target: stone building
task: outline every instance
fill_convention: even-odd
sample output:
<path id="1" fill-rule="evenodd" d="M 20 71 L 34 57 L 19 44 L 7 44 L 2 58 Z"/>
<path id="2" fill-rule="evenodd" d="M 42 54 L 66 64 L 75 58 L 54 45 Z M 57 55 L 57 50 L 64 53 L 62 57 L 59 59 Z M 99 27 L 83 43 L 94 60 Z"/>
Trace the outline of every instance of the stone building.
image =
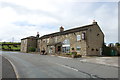
<path id="1" fill-rule="evenodd" d="M 35 48 L 36 50 L 37 46 L 37 37 L 31 36 L 29 37 L 28 37 L 21 39 L 21 52 L 29 52 L 30 50 L 30 48 Z"/>
<path id="2" fill-rule="evenodd" d="M 37 47 L 40 51 L 45 50 L 46 53 L 49 54 L 59 54 L 70 53 L 72 51 L 73 47 L 74 49 L 77 53 L 78 54 L 80 54 L 84 56 L 89 55 L 89 56 L 92 55 L 101 55 L 102 53 L 102 48 L 104 41 L 104 35 L 102 31 L 97 23 L 97 22 L 94 21 L 92 24 L 83 26 L 81 27 L 79 27 L 67 30 L 64 31 L 64 29 L 61 25 L 60 30 L 61 31 L 54 33 L 42 36 L 37 40 Z"/>
<path id="3" fill-rule="evenodd" d="M 78 54 L 80 54 L 84 56 L 91 55 L 101 55 L 102 53 L 102 48 L 104 41 L 104 35 L 102 31 L 97 23 L 97 22 L 94 21 L 92 24 L 87 25 L 71 29 L 67 30 L 64 31 L 64 29 L 61 25 L 60 30 L 59 32 L 49 34 L 42 36 L 39 38 L 39 32 L 36 37 L 32 36 L 25 38 L 21 39 L 21 52 L 29 52 L 29 48 L 31 47 L 36 48 L 36 51 L 41 52 L 44 50 L 45 50 L 45 53 L 50 54 L 61 54 L 73 52 L 72 51 L 73 48 L 77 53 Z"/>

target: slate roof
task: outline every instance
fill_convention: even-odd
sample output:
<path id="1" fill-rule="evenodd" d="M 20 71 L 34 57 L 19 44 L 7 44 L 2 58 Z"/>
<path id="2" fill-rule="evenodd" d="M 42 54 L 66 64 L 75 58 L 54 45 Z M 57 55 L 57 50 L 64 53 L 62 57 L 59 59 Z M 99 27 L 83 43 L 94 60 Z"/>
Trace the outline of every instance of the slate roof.
<path id="1" fill-rule="evenodd" d="M 91 25 L 86 25 L 84 26 L 71 29 L 60 32 L 57 32 L 45 35 L 39 38 L 39 39 L 43 39 L 47 38 L 61 35 L 65 35 L 71 33 L 82 31 L 88 30 L 89 27 L 95 25 L 93 24 L 89 24 Z"/>
<path id="2" fill-rule="evenodd" d="M 28 39 L 32 39 L 30 38 L 37 39 L 35 36 L 31 36 L 27 37 L 20 40 Z"/>

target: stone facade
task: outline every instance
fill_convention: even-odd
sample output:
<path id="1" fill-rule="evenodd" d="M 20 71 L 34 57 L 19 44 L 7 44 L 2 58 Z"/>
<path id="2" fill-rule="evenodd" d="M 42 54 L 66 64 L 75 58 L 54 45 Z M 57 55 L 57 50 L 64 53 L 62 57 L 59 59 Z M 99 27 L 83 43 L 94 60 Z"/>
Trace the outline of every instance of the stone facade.
<path id="1" fill-rule="evenodd" d="M 45 53 L 52 54 L 59 54 L 70 53 L 72 50 L 73 47 L 77 53 L 78 54 L 85 55 L 83 56 L 90 55 L 101 55 L 102 51 L 102 46 L 104 42 L 104 35 L 97 23 L 98 22 L 93 22 L 93 24 L 88 25 L 81 27 L 76 28 L 64 31 L 61 31 L 61 26 L 60 28 L 60 32 L 55 33 L 47 35 L 45 35 L 39 38 L 38 43 L 38 48 L 40 48 L 40 53 L 43 49 L 47 52 Z"/>
<path id="2" fill-rule="evenodd" d="M 45 53 L 50 54 L 61 54 L 68 53 L 72 52 L 73 47 L 74 49 L 77 53 L 78 54 L 80 54 L 84 56 L 91 55 L 101 55 L 102 51 L 102 47 L 104 42 L 104 35 L 99 26 L 97 23 L 97 22 L 94 21 L 92 24 L 84 26 L 71 29 L 64 31 L 64 29 L 61 25 L 60 30 L 61 31 L 54 33 L 42 36 L 38 39 L 37 39 L 37 43 L 36 42 L 36 41 L 28 41 L 32 39 L 22 39 L 21 43 L 22 47 L 21 45 L 21 51 L 28 52 L 28 46 L 29 48 L 28 44 L 32 46 L 33 46 L 33 45 L 33 44 L 37 44 L 38 45 L 34 45 L 35 46 L 37 46 L 37 50 L 40 52 L 43 52 L 41 51 L 45 50 Z M 23 45 L 24 41 L 29 42 L 25 44 L 24 43 Z M 23 48 L 24 46 L 24 50 Z"/>
<path id="3" fill-rule="evenodd" d="M 36 49 L 37 47 L 37 38 L 33 36 L 32 36 L 25 38 L 21 39 L 21 52 L 29 52 L 29 48 L 31 47 Z"/>

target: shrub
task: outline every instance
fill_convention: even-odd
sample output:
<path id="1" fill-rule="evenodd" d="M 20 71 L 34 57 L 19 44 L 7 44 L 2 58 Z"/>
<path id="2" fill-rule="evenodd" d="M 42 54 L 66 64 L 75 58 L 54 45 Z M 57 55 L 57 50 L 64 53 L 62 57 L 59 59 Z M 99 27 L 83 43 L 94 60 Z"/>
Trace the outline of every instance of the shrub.
<path id="1" fill-rule="evenodd" d="M 36 48 L 33 47 L 29 47 L 29 51 L 31 52 L 35 52 Z"/>
<path id="2" fill-rule="evenodd" d="M 66 55 L 72 55 L 72 53 L 66 53 Z"/>

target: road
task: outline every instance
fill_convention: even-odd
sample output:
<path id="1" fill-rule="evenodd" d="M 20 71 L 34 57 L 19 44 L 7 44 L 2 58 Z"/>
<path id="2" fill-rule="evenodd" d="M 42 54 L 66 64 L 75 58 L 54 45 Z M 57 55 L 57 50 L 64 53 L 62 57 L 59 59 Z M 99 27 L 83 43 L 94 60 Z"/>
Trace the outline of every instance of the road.
<path id="1" fill-rule="evenodd" d="M 9 60 L 11 62 L 12 62 L 13 67 L 17 76 L 17 78 L 118 78 L 118 68 L 116 67 L 112 67 L 98 64 L 94 64 L 82 62 L 81 63 L 80 58 L 76 59 L 68 58 L 62 58 L 54 56 L 47 55 L 31 54 L 27 53 L 13 52 L 2 52 L 2 56 Z M 5 69 L 4 67 L 3 69 Z"/>

